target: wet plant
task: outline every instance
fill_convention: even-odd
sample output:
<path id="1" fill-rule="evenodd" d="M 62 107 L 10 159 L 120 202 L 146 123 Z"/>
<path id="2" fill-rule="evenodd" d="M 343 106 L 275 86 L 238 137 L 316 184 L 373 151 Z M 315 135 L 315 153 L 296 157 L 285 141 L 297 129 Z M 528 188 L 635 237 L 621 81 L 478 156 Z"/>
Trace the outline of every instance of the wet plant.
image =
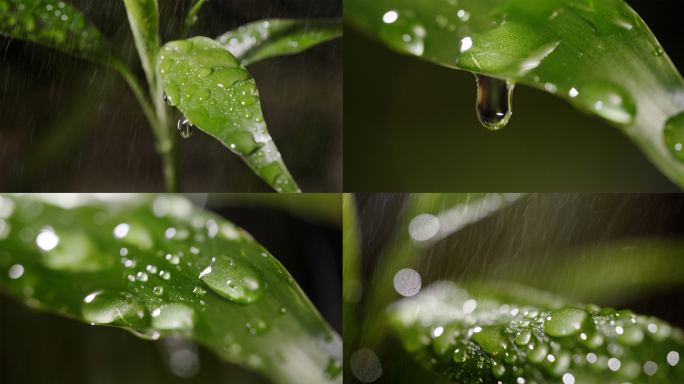
<path id="1" fill-rule="evenodd" d="M 520 0 L 376 1 L 352 0 L 345 3 L 344 18 L 353 26 L 396 51 L 444 66 L 465 70 L 476 74 L 478 90 L 476 108 L 479 119 L 487 129 L 500 130 L 510 119 L 512 93 L 516 83 L 534 87 L 562 98 L 581 111 L 601 118 L 616 127 L 634 142 L 659 169 L 680 187 L 684 187 L 684 164 L 681 160 L 684 104 L 684 81 L 644 21 L 622 0 L 598 1 L 590 0 L 572 1 Z"/>
<path id="2" fill-rule="evenodd" d="M 345 196 L 345 267 L 344 272 L 345 374 L 361 382 L 413 382 L 485 384 L 513 383 L 524 384 L 680 383 L 684 377 L 684 365 L 679 361 L 684 349 L 681 313 L 668 315 L 676 325 L 655 316 L 654 308 L 678 306 L 677 295 L 684 283 L 681 266 L 684 244 L 675 234 L 682 215 L 673 213 L 682 196 L 663 202 L 650 201 L 652 210 L 639 208 L 637 213 L 628 211 L 637 205 L 637 197 L 560 196 L 508 194 L 419 194 L 406 197 L 405 203 L 398 205 L 396 198 Z M 674 225 L 657 237 L 633 237 L 645 228 L 633 228 L 633 223 L 666 218 L 665 226 Z M 362 243 L 389 230 L 393 232 L 383 242 Z M 400 218 L 396 225 L 379 222 L 396 212 Z M 625 222 L 607 230 L 606 224 L 616 219 Z M 660 304 L 638 305 L 640 301 L 660 300 Z M 583 246 L 569 239 L 580 239 L 589 242 Z M 362 254 L 380 254 L 365 261 Z"/>
<path id="3" fill-rule="evenodd" d="M 256 83 L 244 66 L 266 58 L 299 52 L 314 45 L 341 36 L 341 24 L 335 20 L 261 20 L 225 33 L 216 40 L 198 37 L 186 40 L 187 31 L 197 20 L 197 13 L 206 0 L 194 1 L 181 25 L 178 39 L 163 46 L 159 33 L 159 9 L 157 0 L 124 0 L 127 15 L 145 77 L 147 88 L 143 85 L 121 58 L 117 56 L 95 25 L 67 2 L 52 0 L 1 0 L 0 5 L 0 34 L 41 44 L 82 59 L 94 61 L 114 69 L 121 74 L 131 88 L 156 138 L 156 149 L 163 161 L 163 170 L 167 192 L 180 190 L 179 160 L 177 156 L 178 137 L 189 138 L 195 127 L 208 133 L 245 161 L 252 170 L 277 192 L 299 192 L 299 188 L 284 163 L 278 150 L 269 133 L 261 111 L 260 99 Z M 176 122 L 173 118 L 174 110 L 171 106 L 177 107 L 183 114 Z"/>
<path id="4" fill-rule="evenodd" d="M 280 262 L 243 229 L 213 213 L 207 212 L 182 196 L 164 195 L 157 196 L 135 195 L 108 200 L 87 195 L 1 195 L 0 204 L 0 288 L 36 311 L 47 311 L 95 325 L 121 327 L 147 340 L 186 338 L 204 346 L 226 361 L 241 365 L 260 374 L 275 383 L 302 383 L 341 382 L 341 337 L 328 325 L 296 282 Z"/>

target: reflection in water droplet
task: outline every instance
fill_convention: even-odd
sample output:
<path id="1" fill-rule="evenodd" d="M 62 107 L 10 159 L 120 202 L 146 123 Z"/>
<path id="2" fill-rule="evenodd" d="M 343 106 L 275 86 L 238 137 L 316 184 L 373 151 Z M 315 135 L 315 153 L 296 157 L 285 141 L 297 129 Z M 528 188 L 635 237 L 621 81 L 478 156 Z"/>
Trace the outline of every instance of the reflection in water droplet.
<path id="1" fill-rule="evenodd" d="M 498 130 L 504 127 L 508 122 L 512 114 L 512 96 L 514 88 L 514 82 L 510 80 L 495 78 L 480 74 L 476 74 L 478 87 L 478 93 L 476 107 L 479 120 L 485 127 L 491 130 Z"/>
<path id="2" fill-rule="evenodd" d="M 663 132 L 665 144 L 672 155 L 681 161 L 684 161 L 684 112 L 682 112 L 670 118 L 666 121 L 664 130 Z"/>
<path id="3" fill-rule="evenodd" d="M 146 320 L 146 309 L 143 303 L 138 299 L 132 295 L 127 293 L 103 292 L 96 292 L 85 297 L 81 310 L 84 318 L 90 322 L 98 324 L 113 324 L 144 327 Z"/>
<path id="4" fill-rule="evenodd" d="M 193 133 L 193 125 L 185 115 L 182 115 L 177 124 L 177 131 L 182 138 L 185 139 L 189 138 Z"/>
<path id="5" fill-rule="evenodd" d="M 571 100 L 580 104 L 586 109 L 604 118 L 619 124 L 630 124 L 633 120 L 636 114 L 636 106 L 630 94 L 623 88 L 611 82 L 601 81 L 580 84 L 577 88 L 578 95 Z"/>
<path id="6" fill-rule="evenodd" d="M 221 296 L 241 304 L 249 304 L 257 302 L 266 294 L 266 290 L 262 275 L 253 267 L 243 262 L 223 257 L 219 257 L 207 268 L 198 276 L 214 291 Z"/>
<path id="7" fill-rule="evenodd" d="M 369 349 L 364 348 L 354 352 L 350 359 L 350 366 L 353 374 L 358 380 L 364 383 L 369 383 L 378 379 L 382 374 L 382 367 L 380 361 L 375 353 Z"/>
<path id="8" fill-rule="evenodd" d="M 163 287 L 159 286 L 158 286 L 153 289 L 153 293 L 160 296 L 162 295 L 164 290 Z"/>
<path id="9" fill-rule="evenodd" d="M 36 243 L 42 250 L 47 251 L 51 250 L 56 247 L 59 243 L 60 239 L 54 232 L 51 227 L 50 229 L 43 229 L 36 238 Z"/>

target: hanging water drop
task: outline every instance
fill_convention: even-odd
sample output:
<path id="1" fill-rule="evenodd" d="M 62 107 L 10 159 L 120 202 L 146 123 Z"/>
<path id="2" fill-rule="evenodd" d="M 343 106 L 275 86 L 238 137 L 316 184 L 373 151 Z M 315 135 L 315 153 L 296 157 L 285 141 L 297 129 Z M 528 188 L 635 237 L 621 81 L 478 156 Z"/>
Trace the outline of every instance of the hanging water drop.
<path id="1" fill-rule="evenodd" d="M 682 112 L 670 118 L 666 121 L 663 133 L 666 146 L 673 156 L 682 161 L 684 161 L 684 112 Z"/>
<path id="2" fill-rule="evenodd" d="M 185 139 L 189 138 L 193 133 L 193 128 L 192 124 L 184 114 L 179 120 L 177 126 L 177 131 L 182 138 Z"/>
<path id="3" fill-rule="evenodd" d="M 514 86 L 513 80 L 495 78 L 480 74 L 476 74 L 478 87 L 478 92 L 476 108 L 479 120 L 485 127 L 491 130 L 498 130 L 504 127 L 508 122 L 512 114 L 512 97 Z"/>

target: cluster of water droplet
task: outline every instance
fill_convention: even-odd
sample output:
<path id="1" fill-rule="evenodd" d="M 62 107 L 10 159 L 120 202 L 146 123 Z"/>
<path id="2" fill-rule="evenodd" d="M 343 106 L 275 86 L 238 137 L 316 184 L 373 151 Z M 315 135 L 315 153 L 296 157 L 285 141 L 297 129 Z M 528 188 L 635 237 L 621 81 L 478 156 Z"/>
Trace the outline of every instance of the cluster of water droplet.
<path id="1" fill-rule="evenodd" d="M 617 311 L 592 305 L 583 308 L 567 307 L 552 311 L 530 306 L 519 307 L 513 304 L 501 304 L 495 300 L 472 304 L 466 309 L 467 293 L 441 283 L 412 298 L 404 299 L 392 307 L 391 320 L 407 350 L 415 355 L 419 362 L 449 379 L 461 383 L 560 383 L 607 383 L 616 378 L 633 384 L 650 382 L 648 378 L 655 376 L 663 383 L 677 383 L 684 380 L 684 367 L 679 362 L 679 355 L 684 352 L 684 332 L 654 318 L 636 315 L 629 311 Z M 426 305 L 418 309 L 417 302 L 421 301 Z M 444 295 L 456 295 L 450 298 Z"/>
<path id="2" fill-rule="evenodd" d="M 59 45 L 61 49 L 73 52 L 78 51 L 82 53 L 99 48 L 101 44 L 100 33 L 96 28 L 86 21 L 82 14 L 75 10 L 65 1 L 51 0 L 39 0 L 30 2 L 15 0 L 0 0 L 0 27 L 4 31 L 18 37 L 51 45 Z"/>

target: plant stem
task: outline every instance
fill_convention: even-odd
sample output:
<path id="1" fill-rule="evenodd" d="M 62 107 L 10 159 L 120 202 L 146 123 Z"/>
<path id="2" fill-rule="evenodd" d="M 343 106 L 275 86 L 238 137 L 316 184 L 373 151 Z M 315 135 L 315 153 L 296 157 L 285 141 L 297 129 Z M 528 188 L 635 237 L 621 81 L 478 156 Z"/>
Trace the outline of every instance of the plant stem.
<path id="1" fill-rule="evenodd" d="M 167 193 L 178 192 L 178 164 L 176 160 L 174 147 L 175 142 L 172 130 L 169 123 L 167 113 L 157 105 L 157 114 L 149 101 L 143 88 L 136 78 L 124 64 L 118 61 L 111 64 L 124 78 L 131 88 L 134 94 L 138 100 L 157 140 L 156 146 L 157 152 L 161 155 L 163 162 L 163 171 Z"/>
<path id="2" fill-rule="evenodd" d="M 190 26 L 191 26 L 195 23 L 195 19 L 196 15 L 199 11 L 202 5 L 206 0 L 197 0 L 190 10 L 183 23 L 183 25 L 178 37 L 178 39 L 185 39 L 188 30 Z"/>

